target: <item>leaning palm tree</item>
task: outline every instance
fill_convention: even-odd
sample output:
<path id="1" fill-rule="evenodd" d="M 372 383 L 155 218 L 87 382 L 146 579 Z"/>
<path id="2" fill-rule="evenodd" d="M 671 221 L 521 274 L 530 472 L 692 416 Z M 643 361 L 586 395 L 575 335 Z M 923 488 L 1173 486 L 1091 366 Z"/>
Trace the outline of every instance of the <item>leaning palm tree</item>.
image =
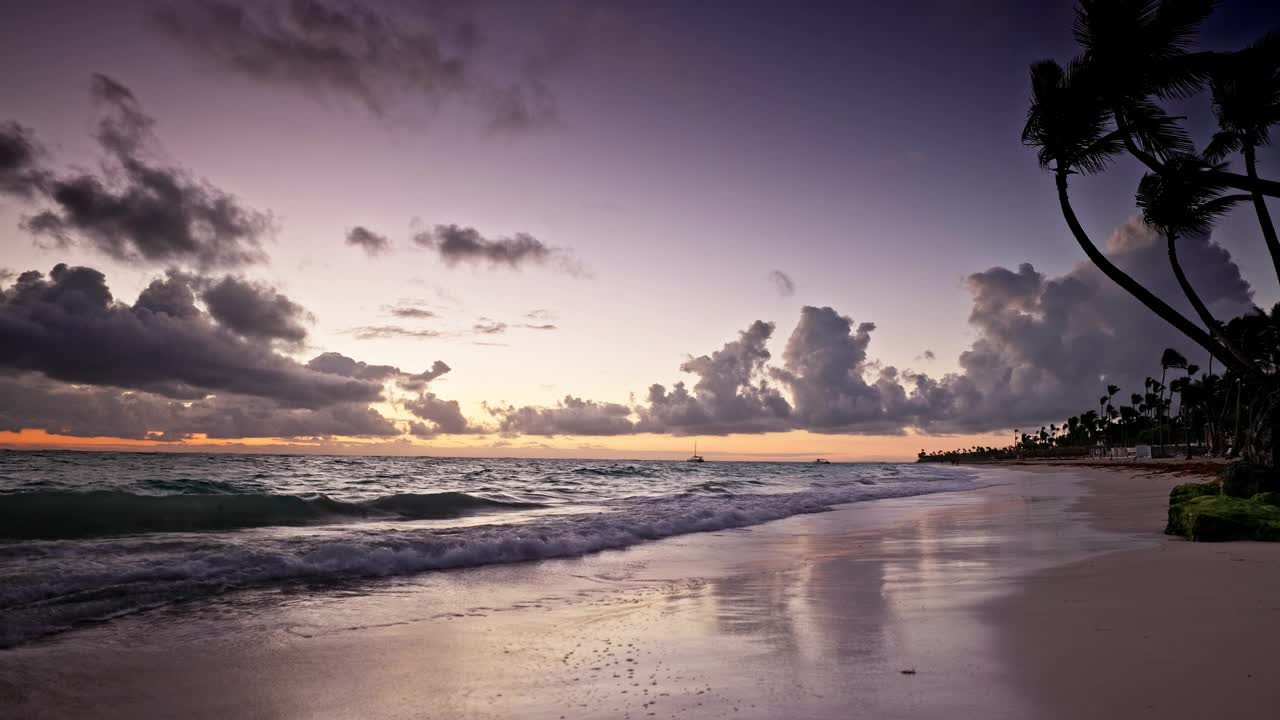
<path id="1" fill-rule="evenodd" d="M 1073 35 L 1083 51 L 1083 60 L 1096 70 L 1101 101 L 1114 118 L 1127 151 L 1154 172 L 1161 172 L 1168 154 L 1190 150 L 1189 138 L 1155 101 L 1187 98 L 1203 87 L 1215 57 L 1212 53 L 1192 51 L 1200 25 L 1213 10 L 1214 0 L 1081 0 L 1077 7 Z M 1280 198 L 1280 182 L 1226 172 L 1224 168 L 1205 168 L 1205 181 Z"/>
<path id="2" fill-rule="evenodd" d="M 1237 362 L 1241 369 L 1253 370 L 1255 364 L 1226 335 L 1221 324 L 1213 316 L 1188 280 L 1177 255 L 1177 240 L 1188 235 L 1209 233 L 1216 221 L 1236 204 L 1249 198 L 1245 194 L 1221 195 L 1222 187 L 1204 181 L 1204 168 L 1214 167 L 1200 157 L 1188 153 L 1169 157 L 1162 172 L 1145 174 L 1140 182 L 1135 200 L 1146 224 L 1166 235 L 1169 260 L 1178 283 L 1197 315 L 1210 333 Z M 1184 358 L 1181 367 L 1187 364 Z"/>
<path id="3" fill-rule="evenodd" d="M 1205 152 L 1206 156 L 1216 161 L 1238 152 L 1244 157 L 1247 178 L 1257 183 L 1256 149 L 1270 144 L 1269 127 L 1280 122 L 1280 33 L 1270 32 L 1247 49 L 1217 56 L 1210 67 L 1209 78 L 1213 108 L 1219 127 Z M 1280 243 L 1262 192 L 1255 185 L 1250 194 L 1278 279 L 1280 279 Z"/>
<path id="4" fill-rule="evenodd" d="M 1053 60 L 1044 60 L 1031 65 L 1032 98 L 1022 137 L 1023 143 L 1037 148 L 1040 166 L 1054 173 L 1061 210 L 1072 234 L 1090 260 L 1109 278 L 1158 316 L 1225 363 L 1239 365 L 1215 339 L 1111 262 L 1096 246 L 1084 231 L 1071 205 L 1068 192 L 1068 179 L 1074 173 L 1094 174 L 1103 171 L 1125 145 L 1119 130 L 1109 130 L 1110 112 L 1093 86 L 1089 68 L 1080 60 L 1074 61 L 1065 69 Z M 1151 126 L 1149 132 L 1156 133 L 1159 127 Z"/>

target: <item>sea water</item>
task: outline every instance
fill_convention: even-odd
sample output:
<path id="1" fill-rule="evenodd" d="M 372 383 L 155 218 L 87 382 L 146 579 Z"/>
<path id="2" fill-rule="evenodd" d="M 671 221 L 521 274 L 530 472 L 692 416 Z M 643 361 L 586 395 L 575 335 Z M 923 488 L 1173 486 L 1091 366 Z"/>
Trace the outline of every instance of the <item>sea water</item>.
<path id="1" fill-rule="evenodd" d="M 0 648 L 113 616 L 246 587 L 303 581 L 348 581 L 482 565 L 578 556 L 688 533 L 746 527 L 802 513 L 821 512 L 846 503 L 977 488 L 973 471 L 935 465 L 629 461 L 65 452 L 0 452 Z"/>

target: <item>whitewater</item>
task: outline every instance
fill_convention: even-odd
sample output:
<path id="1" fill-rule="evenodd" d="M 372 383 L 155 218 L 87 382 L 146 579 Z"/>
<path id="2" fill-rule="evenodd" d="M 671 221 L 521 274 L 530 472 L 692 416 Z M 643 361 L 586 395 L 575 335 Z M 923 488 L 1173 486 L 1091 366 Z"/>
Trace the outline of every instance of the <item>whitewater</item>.
<path id="1" fill-rule="evenodd" d="M 972 471 L 935 465 L 755 463 L 616 462 L 572 460 L 49 452 L 0 452 L 0 647 L 10 647 L 83 624 L 187 600 L 271 583 L 351 581 L 484 565 L 573 557 L 689 533 L 739 528 L 855 502 L 971 489 L 982 486 Z"/>

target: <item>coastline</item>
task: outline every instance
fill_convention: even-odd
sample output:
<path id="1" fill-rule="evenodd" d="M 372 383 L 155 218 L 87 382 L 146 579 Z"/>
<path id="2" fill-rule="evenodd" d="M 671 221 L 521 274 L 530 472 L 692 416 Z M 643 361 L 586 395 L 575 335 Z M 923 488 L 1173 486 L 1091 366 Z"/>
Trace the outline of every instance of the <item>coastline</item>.
<path id="1" fill-rule="evenodd" d="M 1165 497 L 1180 477 L 1071 467 L 982 468 L 997 485 L 974 491 L 873 501 L 736 530 L 686 535 L 586 557 L 434 573 L 385 581 L 258 590 L 141 613 L 0 653 L 0 717 L 335 717 L 543 718 L 884 717 L 1131 717 L 1145 712 L 1167 717 L 1258 716 L 1275 673 L 1263 656 L 1280 641 L 1280 545 L 1200 545 L 1162 536 Z"/>
<path id="2" fill-rule="evenodd" d="M 1280 677 L 1273 658 L 1280 645 L 1280 544 L 1255 542 L 1197 543 L 1162 535 L 1168 492 L 1174 485 L 1194 479 L 1198 471 L 1171 463 L 1162 471 L 1136 475 L 1120 467 L 1082 471 L 1090 494 L 1080 499 L 1079 508 L 1095 527 L 1151 540 L 1145 547 L 1105 554 L 1035 573 L 1016 582 L 1015 592 L 989 604 L 989 620 L 1000 627 L 1006 654 L 1020 660 L 1011 666 L 1015 683 L 1046 718 L 1207 718 L 1263 717 L 1273 713 L 1275 684 Z"/>

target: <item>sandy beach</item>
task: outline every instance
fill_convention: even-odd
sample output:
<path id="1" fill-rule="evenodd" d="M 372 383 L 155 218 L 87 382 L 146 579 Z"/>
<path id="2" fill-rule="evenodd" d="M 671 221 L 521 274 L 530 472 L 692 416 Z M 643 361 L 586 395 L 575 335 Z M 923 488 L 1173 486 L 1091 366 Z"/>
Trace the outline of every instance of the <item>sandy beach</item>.
<path id="1" fill-rule="evenodd" d="M 574 559 L 431 573 L 393 581 L 249 591 L 153 610 L 0 652 L 0 715 L 13 718 L 114 717 L 265 718 L 798 718 L 1265 717 L 1279 676 L 1271 656 L 1280 643 L 1280 546 L 1249 543 L 1194 544 L 1162 535 L 1167 491 L 1184 478 L 1085 468 L 984 468 L 992 486 L 981 490 L 868 502 L 738 530 L 690 535 Z"/>

